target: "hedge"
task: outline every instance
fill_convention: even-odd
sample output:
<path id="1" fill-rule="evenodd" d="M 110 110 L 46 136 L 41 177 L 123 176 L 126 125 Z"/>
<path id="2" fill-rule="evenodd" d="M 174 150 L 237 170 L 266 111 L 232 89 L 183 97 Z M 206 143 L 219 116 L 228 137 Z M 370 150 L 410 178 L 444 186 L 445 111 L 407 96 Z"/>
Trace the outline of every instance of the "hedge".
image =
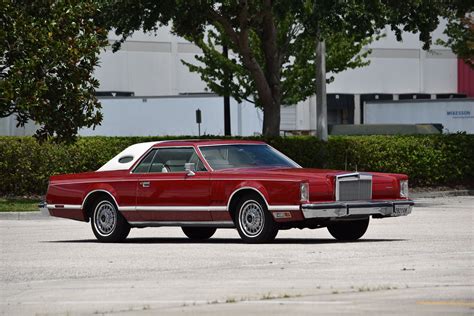
<path id="1" fill-rule="evenodd" d="M 458 134 L 445 135 L 411 136 L 332 136 L 326 144 L 310 136 L 286 137 L 271 138 L 249 137 L 244 139 L 260 139 L 267 142 L 305 167 L 347 170 L 390 172 L 409 174 L 411 186 L 427 186 L 472 184 L 474 177 L 474 135 Z M 81 137 L 76 143 L 69 145 L 61 145 L 50 142 L 39 144 L 31 137 L 0 137 L 0 195 L 15 195 L 44 194 L 49 176 L 54 174 L 73 173 L 96 170 L 107 161 L 129 145 L 139 142 L 168 139 L 180 139 L 193 137 Z M 221 137 L 207 136 L 207 138 L 223 138 Z"/>

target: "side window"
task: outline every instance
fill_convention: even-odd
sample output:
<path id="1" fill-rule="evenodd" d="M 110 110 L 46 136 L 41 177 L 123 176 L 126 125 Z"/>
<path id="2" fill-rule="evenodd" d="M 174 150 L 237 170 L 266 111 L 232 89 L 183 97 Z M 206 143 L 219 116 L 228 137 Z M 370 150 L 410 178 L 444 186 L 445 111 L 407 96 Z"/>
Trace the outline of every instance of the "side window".
<path id="1" fill-rule="evenodd" d="M 156 150 L 151 150 L 147 155 L 139 164 L 134 170 L 133 173 L 145 173 L 149 172 L 149 171 L 151 164 L 156 152 Z"/>
<path id="2" fill-rule="evenodd" d="M 203 163 L 195 151 L 188 162 L 190 163 L 194 163 L 196 171 L 207 171 Z"/>
<path id="3" fill-rule="evenodd" d="M 162 148 L 158 149 L 156 154 L 151 165 L 150 172 L 185 172 L 185 163 L 195 163 L 196 171 L 206 171 L 205 167 L 195 152 L 194 148 L 190 147 L 184 147 L 182 148 Z"/>

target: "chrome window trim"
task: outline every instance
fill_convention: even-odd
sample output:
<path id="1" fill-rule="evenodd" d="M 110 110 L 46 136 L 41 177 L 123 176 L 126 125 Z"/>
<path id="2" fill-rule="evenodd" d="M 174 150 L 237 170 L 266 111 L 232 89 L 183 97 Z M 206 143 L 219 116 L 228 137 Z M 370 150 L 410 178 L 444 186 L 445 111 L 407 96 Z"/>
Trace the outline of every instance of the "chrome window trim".
<path id="1" fill-rule="evenodd" d="M 199 146 L 196 145 L 195 147 L 197 152 L 199 152 L 198 157 L 202 158 L 202 159 L 204 162 L 205 167 L 212 172 L 214 172 L 214 169 L 212 167 L 205 158 L 202 152 L 199 147 Z"/>
<path id="2" fill-rule="evenodd" d="M 270 145 L 266 143 L 262 142 L 263 143 L 245 143 L 215 144 L 210 144 L 196 145 L 197 148 L 202 147 L 212 147 L 223 146 L 244 145 L 254 146 L 263 145 L 268 146 L 273 152 L 286 160 L 292 164 L 294 164 L 293 168 L 303 168 L 300 165 L 290 158 L 276 149 Z M 202 153 L 200 149 L 199 150 L 203 158 L 209 166 L 210 167 L 213 172 L 214 170 L 205 157 Z M 220 169 L 223 170 L 236 169 L 234 168 L 229 168 L 225 169 Z"/>
<path id="3" fill-rule="evenodd" d="M 279 155 L 283 157 L 291 162 L 296 165 L 297 168 L 303 168 L 303 167 L 287 156 L 270 145 L 269 144 L 265 144 L 268 146 Z"/>
<path id="4" fill-rule="evenodd" d="M 200 160 L 202 158 L 197 154 L 195 146 L 191 145 L 175 146 L 168 146 L 164 145 L 164 146 L 151 147 L 143 156 L 138 159 L 136 165 L 132 166 L 131 170 L 130 170 L 129 174 L 136 174 L 140 175 L 147 174 L 160 174 L 159 172 L 155 172 L 151 173 L 148 171 L 149 172 L 134 173 L 134 171 L 148 154 L 150 151 L 154 150 L 156 151 L 153 157 L 152 162 L 153 163 L 156 153 L 159 149 L 163 149 L 184 148 L 190 148 L 194 150 L 194 151 Z M 184 171 L 180 172 L 169 172 L 166 174 L 179 174 L 184 173 L 187 171 Z M 197 171 L 200 172 L 209 172 L 209 171 L 206 166 L 207 165 L 203 163 L 203 165 L 206 169 L 206 171 Z M 151 163 L 150 166 L 148 170 L 150 170 L 151 166 Z M 204 159 L 204 156 L 201 157 Z"/>
<path id="5" fill-rule="evenodd" d="M 145 153 L 144 153 L 130 169 L 129 174 L 135 173 L 134 172 L 134 171 L 143 160 L 147 157 L 148 153 L 158 147 L 151 146 Z M 138 173 L 136 174 L 140 174 L 142 173 Z"/>

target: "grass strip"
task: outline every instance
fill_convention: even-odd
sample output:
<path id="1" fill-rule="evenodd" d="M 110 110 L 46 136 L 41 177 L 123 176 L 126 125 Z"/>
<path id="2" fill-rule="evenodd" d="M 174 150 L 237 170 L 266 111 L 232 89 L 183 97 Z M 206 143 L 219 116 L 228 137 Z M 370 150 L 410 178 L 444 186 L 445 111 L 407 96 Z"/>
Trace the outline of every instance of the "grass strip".
<path id="1" fill-rule="evenodd" d="M 0 198 L 0 212 L 24 212 L 39 211 L 38 205 L 40 201 L 39 199 L 29 198 Z"/>

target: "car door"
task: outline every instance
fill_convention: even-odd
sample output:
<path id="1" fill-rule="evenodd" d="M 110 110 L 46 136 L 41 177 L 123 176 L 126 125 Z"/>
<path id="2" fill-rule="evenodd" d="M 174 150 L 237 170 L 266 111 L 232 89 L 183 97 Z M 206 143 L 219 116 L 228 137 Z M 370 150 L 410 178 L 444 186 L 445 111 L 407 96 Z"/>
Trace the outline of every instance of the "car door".
<path id="1" fill-rule="evenodd" d="M 137 180 L 137 212 L 144 221 L 167 222 L 189 222 L 208 221 L 212 220 L 209 210 L 210 188 L 210 176 L 208 172 L 192 146 L 187 147 L 163 147 L 152 150 L 136 168 Z M 188 174 L 185 170 L 185 163 L 195 163 L 195 174 Z"/>

